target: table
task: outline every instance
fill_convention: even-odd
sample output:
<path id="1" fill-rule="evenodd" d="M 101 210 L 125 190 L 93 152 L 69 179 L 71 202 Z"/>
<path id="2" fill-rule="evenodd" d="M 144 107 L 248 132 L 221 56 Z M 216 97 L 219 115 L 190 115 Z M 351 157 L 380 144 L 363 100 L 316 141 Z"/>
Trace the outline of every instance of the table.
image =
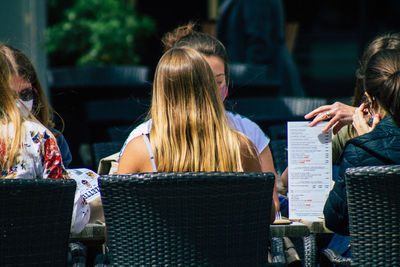
<path id="1" fill-rule="evenodd" d="M 85 227 L 83 231 L 79 233 L 71 233 L 69 242 L 79 242 L 83 244 L 87 248 L 86 253 L 86 266 L 93 266 L 96 256 L 100 253 L 105 253 L 105 249 L 103 245 L 105 242 L 105 225 L 97 223 L 88 223 Z"/>
<path id="2" fill-rule="evenodd" d="M 70 241 L 89 241 L 103 244 L 105 240 L 105 225 L 103 224 L 90 223 L 85 226 L 85 227 L 83 231 L 79 233 L 71 233 L 70 236 Z"/>
<path id="3" fill-rule="evenodd" d="M 276 237 L 299 237 L 303 238 L 304 250 L 304 266 L 316 266 L 316 255 L 317 251 L 316 238 L 317 234 L 328 234 L 333 232 L 326 228 L 323 220 L 310 222 L 301 220 L 297 220 L 292 222 L 289 224 L 272 224 L 270 227 L 270 234 L 271 238 Z"/>
<path id="4" fill-rule="evenodd" d="M 308 226 L 303 223 L 299 222 L 292 222 L 289 224 L 274 224 L 270 225 L 270 236 L 273 237 L 285 237 L 283 236 L 292 237 L 302 237 L 307 235 L 311 233 Z"/>

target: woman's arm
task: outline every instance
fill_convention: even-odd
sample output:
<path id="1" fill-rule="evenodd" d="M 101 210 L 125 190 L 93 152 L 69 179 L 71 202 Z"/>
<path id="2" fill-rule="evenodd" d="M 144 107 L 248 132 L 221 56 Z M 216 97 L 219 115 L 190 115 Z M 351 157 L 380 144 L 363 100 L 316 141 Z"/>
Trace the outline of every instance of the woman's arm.
<path id="1" fill-rule="evenodd" d="M 151 166 L 150 157 L 149 155 L 147 159 L 145 156 L 149 152 L 145 153 L 147 149 L 144 141 L 142 136 L 139 136 L 130 141 L 127 145 L 124 151 L 121 156 L 119 161 L 117 173 L 120 174 L 125 174 L 141 172 L 152 172 L 153 169 L 147 170 L 148 160 Z"/>
<path id="2" fill-rule="evenodd" d="M 356 107 L 351 106 L 344 104 L 340 102 L 335 102 L 334 104 L 321 106 L 305 115 L 304 118 L 307 119 L 315 118 L 312 121 L 309 126 L 314 126 L 320 122 L 329 119 L 329 121 L 322 131 L 322 132 L 326 132 L 332 127 L 333 133 L 336 134 L 343 126 L 351 124 L 353 120 L 353 115 Z"/>
<path id="3" fill-rule="evenodd" d="M 259 157 L 257 155 L 257 150 L 253 143 L 249 140 L 250 144 L 250 148 L 251 150 L 249 154 L 249 147 L 244 140 L 245 139 L 240 139 L 241 141 L 241 148 L 242 152 L 241 154 L 243 165 L 243 170 L 247 172 L 262 172 L 261 161 Z M 276 207 L 274 199 L 273 199 L 271 207 L 270 219 L 270 223 L 273 223 L 275 219 L 276 213 Z M 274 192 L 275 190 L 275 185 L 274 187 Z M 272 160 L 272 155 L 271 158 Z"/>
<path id="4" fill-rule="evenodd" d="M 41 150 L 44 169 L 43 170 L 43 178 L 60 179 L 64 178 L 65 170 L 62 164 L 62 160 L 61 153 L 57 144 L 56 139 L 51 135 L 47 135 L 48 137 L 44 142 L 42 147 L 43 151 Z"/>
<path id="5" fill-rule="evenodd" d="M 277 175 L 275 171 L 273 157 L 269 146 L 266 146 L 264 150 L 259 154 L 259 157 L 261 165 L 261 171 L 264 172 L 270 172 L 274 174 L 275 176 L 275 183 L 273 193 L 273 202 L 275 205 L 275 210 L 278 211 L 280 210 L 280 204 L 278 196 L 277 187 Z"/>

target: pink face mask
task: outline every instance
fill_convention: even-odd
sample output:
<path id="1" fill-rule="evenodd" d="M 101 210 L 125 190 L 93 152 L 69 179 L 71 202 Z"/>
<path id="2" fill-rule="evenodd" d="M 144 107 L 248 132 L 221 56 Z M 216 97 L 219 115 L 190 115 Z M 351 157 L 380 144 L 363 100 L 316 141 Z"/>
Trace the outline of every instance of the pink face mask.
<path id="1" fill-rule="evenodd" d="M 224 101 L 228 94 L 228 88 L 226 84 L 225 85 L 219 88 L 221 100 Z"/>

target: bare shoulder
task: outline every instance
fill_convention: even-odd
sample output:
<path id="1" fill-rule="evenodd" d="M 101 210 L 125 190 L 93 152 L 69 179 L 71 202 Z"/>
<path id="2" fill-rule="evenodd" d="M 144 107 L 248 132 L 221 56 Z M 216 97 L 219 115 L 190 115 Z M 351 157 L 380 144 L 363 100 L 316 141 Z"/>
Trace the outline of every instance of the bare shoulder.
<path id="1" fill-rule="evenodd" d="M 244 171 L 254 171 L 259 172 L 261 171 L 261 167 L 260 160 L 258 156 L 257 148 L 251 140 L 245 136 L 241 134 L 238 134 L 239 138 L 243 167 Z"/>
<path id="2" fill-rule="evenodd" d="M 146 152 L 147 148 L 142 136 L 138 136 L 130 141 L 127 145 L 124 151 L 119 160 L 118 169 L 117 173 L 129 173 L 140 172 L 143 165 L 146 161 Z"/>
<path id="3" fill-rule="evenodd" d="M 145 143 L 142 135 L 141 135 L 134 138 L 130 141 L 129 140 L 128 144 L 127 144 L 123 154 L 130 151 L 139 151 L 143 149 L 146 149 L 146 145 Z"/>

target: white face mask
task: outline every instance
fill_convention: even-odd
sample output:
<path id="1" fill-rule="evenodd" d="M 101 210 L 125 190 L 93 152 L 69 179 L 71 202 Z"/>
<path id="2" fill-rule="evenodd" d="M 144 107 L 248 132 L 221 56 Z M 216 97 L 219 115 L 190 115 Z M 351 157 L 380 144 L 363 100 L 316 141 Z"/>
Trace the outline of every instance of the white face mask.
<path id="1" fill-rule="evenodd" d="M 32 111 L 33 103 L 33 99 L 28 101 L 24 101 L 19 99 L 20 100 L 16 100 L 16 103 L 23 117 L 28 117 L 29 113 Z"/>

